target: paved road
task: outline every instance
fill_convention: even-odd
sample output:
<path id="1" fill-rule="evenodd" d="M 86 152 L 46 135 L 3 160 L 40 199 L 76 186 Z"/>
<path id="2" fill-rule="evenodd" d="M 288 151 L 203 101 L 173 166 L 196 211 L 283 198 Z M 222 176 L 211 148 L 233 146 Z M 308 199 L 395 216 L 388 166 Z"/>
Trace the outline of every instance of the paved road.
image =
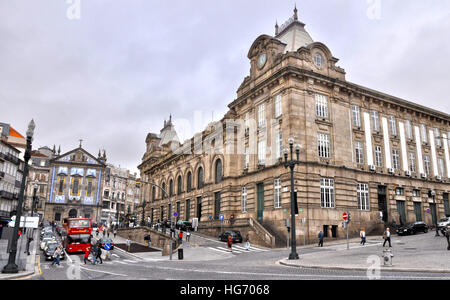
<path id="1" fill-rule="evenodd" d="M 322 280 L 326 279 L 341 280 L 368 280 L 367 272 L 359 271 L 331 270 L 322 270 L 283 266 L 276 263 L 280 260 L 287 257 L 289 253 L 288 249 L 269 250 L 257 247 L 260 251 L 243 251 L 232 253 L 220 252 L 208 248 L 225 247 L 225 243 L 221 243 L 213 239 L 205 239 L 196 237 L 196 244 L 185 245 L 193 248 L 189 251 L 201 251 L 209 249 L 207 253 L 214 255 L 215 259 L 196 260 L 192 261 L 186 260 L 178 261 L 175 254 L 173 261 L 169 261 L 167 257 L 155 256 L 143 258 L 139 258 L 116 249 L 112 251 L 113 260 L 100 265 L 84 265 L 82 255 L 70 255 L 68 260 L 62 262 L 61 266 L 50 266 L 51 262 L 44 262 L 41 255 L 40 266 L 41 274 L 30 278 L 38 280 L 69 279 L 112 280 L 217 280 L 296 280 L 307 279 Z M 403 280 L 408 279 L 418 280 L 431 279 L 450 279 L 450 274 L 428 273 L 411 273 L 382 271 L 380 279 L 395 280 L 399 279 Z M 335 246 L 328 249 L 311 248 L 299 250 L 299 254 L 315 253 L 319 255 L 327 251 L 337 251 Z M 77 268 L 66 262 L 75 261 L 78 257 L 82 264 Z M 201 244 L 197 243 L 202 240 Z"/>

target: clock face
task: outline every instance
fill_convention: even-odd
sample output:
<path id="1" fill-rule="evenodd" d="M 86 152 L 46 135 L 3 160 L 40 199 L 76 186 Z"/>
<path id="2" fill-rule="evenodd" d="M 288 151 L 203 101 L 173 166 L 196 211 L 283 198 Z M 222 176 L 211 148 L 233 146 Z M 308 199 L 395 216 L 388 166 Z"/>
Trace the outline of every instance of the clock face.
<path id="1" fill-rule="evenodd" d="M 267 58 L 266 53 L 263 53 L 259 56 L 258 61 L 258 66 L 261 68 L 265 65 L 266 61 Z"/>

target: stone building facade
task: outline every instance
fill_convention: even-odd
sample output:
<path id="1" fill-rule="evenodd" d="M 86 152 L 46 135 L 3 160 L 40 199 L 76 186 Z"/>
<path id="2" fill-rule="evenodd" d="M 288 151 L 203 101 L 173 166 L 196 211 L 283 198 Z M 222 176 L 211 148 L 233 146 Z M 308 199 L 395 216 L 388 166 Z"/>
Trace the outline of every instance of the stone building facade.
<path id="1" fill-rule="evenodd" d="M 44 220 L 60 222 L 67 218 L 79 217 L 90 218 L 95 223 L 99 223 L 101 218 L 102 198 L 102 184 L 106 166 L 106 156 L 95 157 L 82 148 L 80 143 L 80 147 L 66 153 L 57 156 L 50 160 L 50 172 L 49 183 L 50 189 L 49 194 L 45 208 Z"/>
<path id="2" fill-rule="evenodd" d="M 157 186 L 143 184 L 143 199 L 148 199 L 146 213 L 153 221 L 167 219 L 176 210 L 181 219 L 191 220 L 197 216 L 203 224 L 212 223 L 222 215 L 228 220 L 246 220 L 243 224 L 260 224 L 281 244 L 286 234 L 285 220 L 290 217 L 290 173 L 283 165 L 283 153 L 291 137 L 300 147 L 300 163 L 295 169 L 295 188 L 298 198 L 299 213 L 296 226 L 297 241 L 314 240 L 321 229 L 329 237 L 343 237 L 342 216 L 344 212 L 351 212 L 350 234 L 358 234 L 362 226 L 369 232 L 380 229 L 392 222 L 403 223 L 421 220 L 433 225 L 433 212 L 437 211 L 437 217 L 450 216 L 449 198 L 450 188 L 450 159 L 449 155 L 450 115 L 349 82 L 345 78 L 345 70 L 336 65 L 338 61 L 325 44 L 313 40 L 299 20 L 295 9 L 293 17 L 280 27 L 276 24 L 274 36 L 262 35 L 255 40 L 248 53 L 250 72 L 237 91 L 237 98 L 228 105 L 229 110 L 220 122 L 211 124 L 202 132 L 180 145 L 170 119 L 159 134 L 149 133 L 146 139 L 147 148 L 139 168 L 144 182 L 154 182 Z M 161 188 L 166 190 L 171 199 L 163 194 Z"/>

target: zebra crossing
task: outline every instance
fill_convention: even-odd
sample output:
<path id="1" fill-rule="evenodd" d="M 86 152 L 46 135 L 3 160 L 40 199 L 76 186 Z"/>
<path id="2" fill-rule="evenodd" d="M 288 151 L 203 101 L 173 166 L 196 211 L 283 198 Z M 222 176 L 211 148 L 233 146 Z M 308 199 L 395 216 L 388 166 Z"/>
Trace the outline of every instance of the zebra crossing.
<path id="1" fill-rule="evenodd" d="M 232 251 L 230 252 L 226 246 L 206 247 L 209 249 L 219 253 L 231 253 L 236 255 L 244 253 L 248 253 L 253 252 L 253 253 L 258 252 L 263 252 L 268 251 L 270 250 L 250 246 L 248 250 L 245 247 L 236 245 L 232 245 Z"/>

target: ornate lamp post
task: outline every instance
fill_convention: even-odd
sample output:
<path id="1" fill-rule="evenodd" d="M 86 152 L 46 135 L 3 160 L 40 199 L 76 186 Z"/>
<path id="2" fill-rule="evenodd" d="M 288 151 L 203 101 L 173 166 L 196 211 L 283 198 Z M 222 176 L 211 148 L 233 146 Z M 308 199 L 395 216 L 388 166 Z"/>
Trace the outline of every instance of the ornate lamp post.
<path id="1" fill-rule="evenodd" d="M 19 228 L 22 215 L 23 207 L 24 194 L 26 179 L 28 175 L 28 162 L 31 156 L 32 141 L 35 127 L 34 119 L 33 121 L 32 119 L 28 126 L 28 129 L 26 133 L 27 137 L 26 149 L 24 157 L 25 162 L 20 192 L 19 193 L 17 209 L 15 224 L 11 244 L 11 248 L 7 265 L 3 268 L 2 273 L 18 273 L 18 267 L 15 262 L 16 260 L 17 249 L 18 235 Z"/>
<path id="2" fill-rule="evenodd" d="M 295 214 L 295 199 L 294 195 L 295 191 L 294 182 L 294 169 L 296 165 L 300 164 L 299 158 L 300 150 L 301 145 L 297 144 L 295 147 L 296 156 L 296 160 L 294 160 L 293 153 L 294 144 L 294 140 L 291 136 L 288 141 L 290 150 L 286 149 L 283 150 L 284 158 L 284 167 L 290 169 L 291 185 L 290 200 L 291 198 L 291 252 L 289 256 L 289 260 L 295 260 L 300 258 L 296 251 L 296 245 Z M 290 160 L 288 160 L 288 155 L 290 151 Z"/>

